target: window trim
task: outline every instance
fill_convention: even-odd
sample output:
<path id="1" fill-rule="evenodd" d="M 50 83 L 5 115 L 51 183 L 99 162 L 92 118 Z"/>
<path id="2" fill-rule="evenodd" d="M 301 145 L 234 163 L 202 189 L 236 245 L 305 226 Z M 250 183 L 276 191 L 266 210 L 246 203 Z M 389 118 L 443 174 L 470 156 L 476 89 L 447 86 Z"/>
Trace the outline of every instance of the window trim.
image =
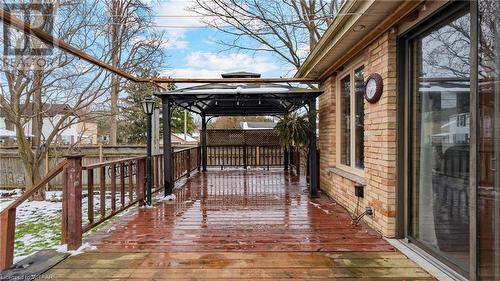
<path id="1" fill-rule="evenodd" d="M 365 61 L 359 60 L 350 66 L 336 77 L 335 96 L 336 127 L 335 146 L 336 152 L 335 167 L 357 176 L 364 177 L 364 168 L 357 168 L 355 161 L 355 118 L 351 118 L 355 115 L 356 110 L 355 97 L 355 83 L 353 83 L 355 79 L 355 71 L 362 67 L 366 70 Z M 350 153 L 351 165 L 349 166 L 341 163 L 341 122 L 341 80 L 350 75 L 351 88 L 350 97 L 350 110 L 351 114 L 350 127 Z M 366 104 L 363 98 L 364 110 L 366 109 Z"/>

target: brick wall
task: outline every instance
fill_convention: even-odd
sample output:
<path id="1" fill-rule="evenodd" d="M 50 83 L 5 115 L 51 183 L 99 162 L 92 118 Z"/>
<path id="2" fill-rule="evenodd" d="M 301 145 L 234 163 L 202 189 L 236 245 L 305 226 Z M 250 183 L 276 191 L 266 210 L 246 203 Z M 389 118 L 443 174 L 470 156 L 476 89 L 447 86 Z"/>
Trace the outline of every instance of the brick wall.
<path id="1" fill-rule="evenodd" d="M 365 133 L 365 159 L 364 180 L 366 184 L 365 195 L 359 202 L 359 212 L 363 212 L 366 206 L 374 207 L 374 216 L 364 218 L 365 222 L 385 236 L 392 238 L 395 234 L 396 191 L 396 33 L 387 32 L 363 51 L 362 60 L 365 66 L 365 77 L 373 73 L 378 73 L 384 78 L 384 89 L 381 99 L 375 104 L 370 104 L 365 101 L 365 119 L 364 123 Z M 356 182 L 333 168 L 336 162 L 336 77 L 332 76 L 322 83 L 322 89 L 326 92 L 320 97 L 319 114 L 320 123 L 319 146 L 321 151 L 320 164 L 320 186 L 322 190 L 352 213 L 356 212 L 356 205 L 357 199 L 354 194 L 354 186 Z"/>

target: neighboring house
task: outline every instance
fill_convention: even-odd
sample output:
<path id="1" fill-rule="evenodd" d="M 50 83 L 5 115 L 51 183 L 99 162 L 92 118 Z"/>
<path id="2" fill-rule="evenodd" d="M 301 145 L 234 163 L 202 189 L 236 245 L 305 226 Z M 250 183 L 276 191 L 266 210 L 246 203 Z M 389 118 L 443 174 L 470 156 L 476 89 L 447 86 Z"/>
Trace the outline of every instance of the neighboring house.
<path id="1" fill-rule="evenodd" d="M 83 144 L 93 145 L 98 144 L 98 126 L 97 122 L 88 122 L 84 121 L 84 122 L 77 123 L 77 131 L 79 135 L 80 139 L 80 143 Z"/>
<path id="2" fill-rule="evenodd" d="M 79 142 L 83 144 L 97 144 L 97 123 L 83 121 L 79 121 L 80 117 L 77 113 L 72 113 L 59 128 L 63 128 L 58 135 L 53 141 L 53 143 L 68 145 Z M 49 137 L 57 124 L 66 113 L 71 110 L 70 106 L 66 104 L 44 104 L 43 109 L 42 139 Z M 33 111 L 33 106 L 28 105 L 25 109 L 24 116 L 29 119 L 24 126 L 24 134 L 28 137 L 32 137 L 33 127 L 32 118 L 34 114 Z M 6 128 L 6 119 L 5 114 L 0 111 L 0 128 Z"/>
<path id="3" fill-rule="evenodd" d="M 420 1 L 346 0 L 336 18 L 295 75 L 299 78 L 312 78 L 318 80 L 324 93 L 319 99 L 320 189 L 356 216 L 370 206 L 374 215 L 364 217 L 365 222 L 386 237 L 400 239 L 398 243 L 434 264 L 453 279 L 500 280 L 500 199 L 498 195 L 500 172 L 498 165 L 500 157 L 499 135 L 500 105 L 500 44 L 498 29 L 500 18 L 500 2 L 493 0 L 465 1 Z M 356 193 L 362 187 L 364 191 L 363 196 L 357 197 Z"/>
<path id="4" fill-rule="evenodd" d="M 172 132 L 171 137 L 172 144 L 183 145 L 197 145 L 199 140 L 193 137 L 188 134 L 186 135 L 183 133 L 173 133 Z"/>
<path id="5" fill-rule="evenodd" d="M 240 122 L 240 127 L 244 130 L 268 130 L 273 129 L 276 125 L 276 123 L 270 122 L 252 122 L 242 121 L 244 122 Z"/>

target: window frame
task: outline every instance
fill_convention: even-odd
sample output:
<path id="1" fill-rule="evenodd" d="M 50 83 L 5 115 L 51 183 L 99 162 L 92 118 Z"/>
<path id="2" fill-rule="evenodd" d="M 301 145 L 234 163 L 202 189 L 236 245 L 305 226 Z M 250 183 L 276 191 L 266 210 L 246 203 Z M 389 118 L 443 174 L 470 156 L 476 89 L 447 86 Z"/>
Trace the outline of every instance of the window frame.
<path id="1" fill-rule="evenodd" d="M 366 71 L 366 68 L 364 61 L 358 61 L 350 66 L 336 77 L 336 82 L 335 91 L 336 95 L 335 99 L 336 103 L 336 135 L 335 139 L 336 143 L 335 147 L 336 151 L 336 167 L 349 173 L 362 177 L 364 177 L 364 168 L 356 168 L 356 151 L 355 147 L 356 141 L 355 142 L 356 134 L 356 120 L 355 116 L 356 114 L 355 71 L 362 67 Z M 341 81 L 348 76 L 350 76 L 350 82 L 351 86 L 350 93 L 350 107 L 351 117 L 349 121 L 350 131 L 350 166 L 341 163 L 342 158 L 341 155 L 341 129 L 342 113 L 341 102 L 342 98 L 341 93 L 342 88 Z M 366 113 L 366 104 L 363 97 L 364 111 Z M 366 80 L 366 72 L 365 73 L 363 79 Z"/>

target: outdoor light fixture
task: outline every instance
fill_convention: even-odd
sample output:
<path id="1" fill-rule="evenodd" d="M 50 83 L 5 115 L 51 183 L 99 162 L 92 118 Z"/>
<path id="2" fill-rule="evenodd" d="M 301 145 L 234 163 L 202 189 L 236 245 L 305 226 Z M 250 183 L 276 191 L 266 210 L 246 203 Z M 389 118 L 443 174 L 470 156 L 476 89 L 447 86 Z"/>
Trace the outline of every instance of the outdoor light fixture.
<path id="1" fill-rule="evenodd" d="M 146 179 L 147 195 L 146 202 L 149 207 L 152 203 L 152 145 L 152 115 L 154 111 L 155 103 L 153 99 L 149 96 L 144 99 L 142 103 L 143 109 L 147 116 L 147 149 L 146 172 Z"/>
<path id="2" fill-rule="evenodd" d="M 154 108 L 155 103 L 154 102 L 152 98 L 152 97 L 147 96 L 142 102 L 143 109 L 145 114 L 149 115 L 153 114 Z"/>

